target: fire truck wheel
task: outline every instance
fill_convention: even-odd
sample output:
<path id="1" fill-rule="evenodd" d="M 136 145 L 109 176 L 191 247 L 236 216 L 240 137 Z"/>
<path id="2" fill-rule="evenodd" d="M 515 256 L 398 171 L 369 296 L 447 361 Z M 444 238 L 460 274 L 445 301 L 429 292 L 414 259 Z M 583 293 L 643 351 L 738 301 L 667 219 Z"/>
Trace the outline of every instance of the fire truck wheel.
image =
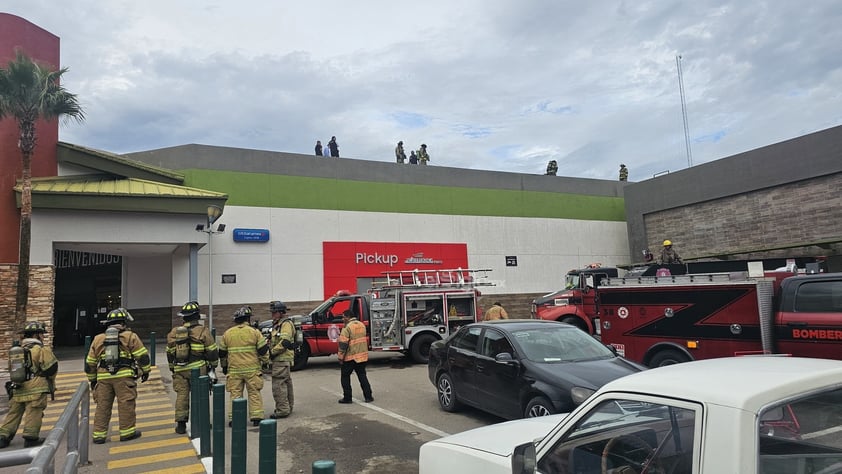
<path id="1" fill-rule="evenodd" d="M 649 364 L 650 368 L 654 368 L 659 367 L 681 363 L 690 361 L 687 357 L 678 351 L 674 350 L 662 350 L 653 356 Z"/>
<path id="2" fill-rule="evenodd" d="M 589 332 L 584 322 L 579 318 L 572 316 L 568 316 L 561 319 L 560 318 L 560 322 L 569 324 L 574 326 L 585 332 Z"/>
<path id="3" fill-rule="evenodd" d="M 437 395 L 439 403 L 442 409 L 448 412 L 456 412 L 462 404 L 457 399 L 450 374 L 444 373 L 439 376 L 437 384 Z"/>
<path id="4" fill-rule="evenodd" d="M 542 396 L 535 396 L 527 405 L 524 413 L 524 417 L 527 418 L 552 415 L 554 412 L 553 404 L 546 398 Z"/>
<path id="5" fill-rule="evenodd" d="M 291 371 L 296 371 L 301 370 L 307 367 L 309 359 L 310 351 L 309 347 L 305 341 L 301 347 L 298 351 L 296 351 Z"/>
<path id="6" fill-rule="evenodd" d="M 414 362 L 418 363 L 427 364 L 429 359 L 430 350 L 431 344 L 439 339 L 431 334 L 420 334 L 414 338 L 409 351 Z"/>

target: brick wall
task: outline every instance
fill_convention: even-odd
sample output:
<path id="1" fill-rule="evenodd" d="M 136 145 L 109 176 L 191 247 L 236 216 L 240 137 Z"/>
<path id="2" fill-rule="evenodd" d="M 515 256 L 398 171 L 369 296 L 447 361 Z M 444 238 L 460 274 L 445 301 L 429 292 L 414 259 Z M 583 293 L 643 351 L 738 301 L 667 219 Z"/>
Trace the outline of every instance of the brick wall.
<path id="1" fill-rule="evenodd" d="M 685 258 L 711 257 L 722 254 L 735 254 L 734 258 L 785 257 L 790 256 L 816 256 L 842 253 L 842 244 L 804 246 L 807 243 L 842 239 L 842 173 L 839 173 L 671 209 L 644 215 L 644 221 L 649 248 L 658 255 L 663 239 L 670 239 L 681 256 Z M 787 247 L 777 251 L 758 253 L 758 249 Z"/>
<path id="2" fill-rule="evenodd" d="M 47 327 L 47 333 L 44 339 L 46 344 L 51 346 L 53 339 L 53 333 L 52 329 L 54 306 L 55 272 L 53 266 L 30 266 L 30 277 L 29 296 L 27 310 L 27 321 L 40 321 L 45 323 Z M 9 348 L 13 340 L 20 340 L 22 327 L 14 327 L 14 319 L 16 303 L 16 291 L 18 268 L 17 264 L 1 264 L 0 269 L 0 336 L 2 340 L 0 344 L 0 364 L 5 368 Z"/>

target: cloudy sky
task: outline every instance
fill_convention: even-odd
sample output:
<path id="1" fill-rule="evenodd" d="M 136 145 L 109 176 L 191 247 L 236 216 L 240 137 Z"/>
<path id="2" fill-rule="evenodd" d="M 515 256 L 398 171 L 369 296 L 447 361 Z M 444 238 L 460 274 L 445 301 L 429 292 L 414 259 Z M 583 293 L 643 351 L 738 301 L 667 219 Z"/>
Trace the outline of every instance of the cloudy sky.
<path id="1" fill-rule="evenodd" d="M 559 161 L 559 175 L 616 180 L 619 162 L 628 165 L 632 182 L 702 163 L 842 124 L 842 3 L 834 0 L 714 1 L 427 0 L 419 3 L 394 0 L 241 1 L 203 0 L 70 0 L 4 0 L 0 10 L 20 16 L 60 37 L 66 88 L 78 94 L 88 118 L 84 124 L 63 124 L 59 138 L 72 143 L 120 153 L 193 143 L 312 154 L 315 141 L 337 136 L 343 157 L 393 162 L 395 142 L 403 139 L 408 151 L 426 142 L 434 165 L 542 174 L 550 158 Z M 692 159 L 687 157 L 676 56 L 681 55 Z"/>

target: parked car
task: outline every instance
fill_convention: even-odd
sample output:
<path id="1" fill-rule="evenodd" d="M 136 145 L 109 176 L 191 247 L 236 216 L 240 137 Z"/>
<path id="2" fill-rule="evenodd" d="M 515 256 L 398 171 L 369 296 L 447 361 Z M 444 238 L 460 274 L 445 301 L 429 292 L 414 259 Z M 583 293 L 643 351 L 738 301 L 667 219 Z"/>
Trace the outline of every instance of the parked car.
<path id="1" fill-rule="evenodd" d="M 575 326 L 553 321 L 531 320 L 499 320 L 466 325 L 445 341 L 436 341 L 431 347 L 428 369 L 430 381 L 436 386 L 439 405 L 446 411 L 454 411 L 464 404 L 510 419 L 541 416 L 570 411 L 589 397 L 602 385 L 617 378 L 644 370 L 645 367 L 618 356 L 615 352 Z"/>
<path id="2" fill-rule="evenodd" d="M 842 362 L 833 360 L 767 356 L 747 356 L 704 360 L 663 367 L 624 377 L 607 384 L 569 415 L 506 422 L 445 437 L 422 445 L 419 456 L 420 474 L 445 472 L 516 473 L 689 473 L 830 474 L 842 471 Z"/>

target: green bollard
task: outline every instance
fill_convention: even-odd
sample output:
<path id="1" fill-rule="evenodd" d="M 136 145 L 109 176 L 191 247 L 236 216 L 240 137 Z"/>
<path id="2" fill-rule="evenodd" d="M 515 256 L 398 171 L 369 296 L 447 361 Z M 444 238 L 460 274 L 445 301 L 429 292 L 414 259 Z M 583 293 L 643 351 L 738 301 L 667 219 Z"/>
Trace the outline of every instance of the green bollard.
<path id="1" fill-rule="evenodd" d="M 150 333 L 150 337 L 149 350 L 150 360 L 151 366 L 156 366 L 156 334 L 154 331 Z"/>
<path id="2" fill-rule="evenodd" d="M 213 384 L 213 446 L 212 450 L 213 456 L 213 474 L 225 474 L 225 429 L 226 425 L 225 408 L 225 386 L 222 384 Z"/>
<path id="3" fill-rule="evenodd" d="M 331 460 L 317 460 L 312 463 L 312 474 L 335 474 L 335 462 Z"/>
<path id="4" fill-rule="evenodd" d="M 232 430 L 231 453 L 231 474 L 246 474 L 247 444 L 246 430 L 247 416 L 247 400 L 243 397 L 232 400 Z"/>
<path id="5" fill-rule="evenodd" d="M 92 339 L 90 335 L 86 336 L 85 337 L 85 350 L 83 358 L 83 369 L 84 371 L 87 366 L 86 358 L 90 350 L 90 347 L 92 343 Z"/>
<path id="6" fill-rule="evenodd" d="M 205 457 L 209 456 L 211 452 L 211 443 L 209 417 L 209 376 L 205 375 L 199 377 L 198 384 L 198 418 L 193 423 L 198 423 L 199 427 L 200 449 L 200 456 Z"/>
<path id="7" fill-rule="evenodd" d="M 190 411 L 189 417 L 191 421 L 190 438 L 193 439 L 197 438 L 200 434 L 199 425 L 199 418 L 202 416 L 198 413 L 199 403 L 199 389 L 198 391 L 199 384 L 200 370 L 196 368 L 191 369 L 190 386 L 190 392 L 189 396 L 190 404 Z"/>
<path id="8" fill-rule="evenodd" d="M 259 474 L 272 474 L 276 473 L 277 445 L 277 440 L 276 421 L 272 419 L 260 421 L 259 432 L 259 465 L 258 470 Z"/>

